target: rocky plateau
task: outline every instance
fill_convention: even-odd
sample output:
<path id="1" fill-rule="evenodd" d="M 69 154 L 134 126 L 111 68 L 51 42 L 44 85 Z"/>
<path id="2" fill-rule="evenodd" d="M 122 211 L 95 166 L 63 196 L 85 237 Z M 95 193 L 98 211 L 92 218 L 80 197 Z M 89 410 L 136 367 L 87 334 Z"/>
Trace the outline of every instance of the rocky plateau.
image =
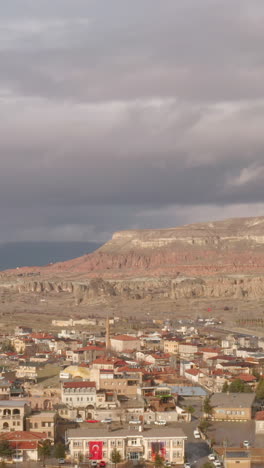
<path id="1" fill-rule="evenodd" d="M 167 229 L 151 230 L 130 230 L 115 233 L 110 241 L 94 252 L 65 262 L 50 264 L 44 267 L 27 267 L 1 272 L 1 288 L 22 293 L 47 294 L 68 293 L 74 297 L 76 304 L 85 303 L 100 298 L 121 297 L 138 300 L 143 299 L 167 298 L 175 300 L 181 298 L 235 298 L 259 299 L 264 297 L 264 217 L 230 219 L 207 223 L 200 223 Z"/>

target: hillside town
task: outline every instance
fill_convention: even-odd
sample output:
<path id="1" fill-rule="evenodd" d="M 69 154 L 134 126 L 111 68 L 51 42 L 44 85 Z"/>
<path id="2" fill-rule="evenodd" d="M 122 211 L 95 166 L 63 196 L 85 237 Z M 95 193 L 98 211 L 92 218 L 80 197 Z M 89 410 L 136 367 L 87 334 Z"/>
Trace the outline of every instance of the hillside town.
<path id="1" fill-rule="evenodd" d="M 82 319 L 53 320 L 48 332 L 17 325 L 13 332 L 1 334 L 0 423 L 0 456 L 3 463 L 12 462 L 26 467 L 29 461 L 32 467 L 44 464 L 55 466 L 62 464 L 103 468 L 107 465 L 134 466 L 218 467 L 231 468 L 239 463 L 244 467 L 264 466 L 264 338 L 239 333 L 223 331 L 223 324 L 213 318 L 189 320 L 154 320 L 144 317 L 141 323 L 115 316 Z"/>

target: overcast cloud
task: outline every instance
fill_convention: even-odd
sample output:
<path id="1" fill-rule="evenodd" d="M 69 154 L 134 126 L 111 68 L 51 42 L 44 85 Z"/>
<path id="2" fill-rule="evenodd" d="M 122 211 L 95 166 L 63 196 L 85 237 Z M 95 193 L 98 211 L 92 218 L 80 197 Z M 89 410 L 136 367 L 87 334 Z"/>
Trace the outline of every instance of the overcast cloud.
<path id="1" fill-rule="evenodd" d="M 133 228 L 168 227 L 184 223 L 236 216 L 264 215 L 264 209 L 264 48 L 264 3 L 258 0 L 95 0 L 10 0 L 0 5 L 0 202 L 1 220 L 0 241 L 32 240 L 103 241 L 108 239 L 115 230 Z"/>

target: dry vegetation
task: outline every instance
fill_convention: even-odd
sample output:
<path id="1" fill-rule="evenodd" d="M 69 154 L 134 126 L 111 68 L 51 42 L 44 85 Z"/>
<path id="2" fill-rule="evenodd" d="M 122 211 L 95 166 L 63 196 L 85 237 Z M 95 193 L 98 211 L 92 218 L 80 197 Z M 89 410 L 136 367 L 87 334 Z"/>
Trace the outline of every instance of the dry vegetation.
<path id="1" fill-rule="evenodd" d="M 192 318 L 213 316 L 224 321 L 225 327 L 241 327 L 239 319 L 248 317 L 259 319 L 264 319 L 264 300 L 257 301 L 222 299 L 189 299 L 172 300 L 168 299 L 142 300 L 130 300 L 123 298 L 110 298 L 106 300 L 92 301 L 88 304 L 77 306 L 71 294 L 63 293 L 40 294 L 36 293 L 20 293 L 3 290 L 0 294 L 0 320 L 2 329 L 12 329 L 18 324 L 31 326 L 38 330 L 52 329 L 51 324 L 52 319 L 84 318 L 88 316 L 105 316 L 107 312 L 111 315 L 116 315 L 126 318 L 131 317 L 139 322 L 142 318 L 170 319 L 187 317 Z M 246 322 L 246 328 L 262 330 L 260 326 L 261 320 Z"/>

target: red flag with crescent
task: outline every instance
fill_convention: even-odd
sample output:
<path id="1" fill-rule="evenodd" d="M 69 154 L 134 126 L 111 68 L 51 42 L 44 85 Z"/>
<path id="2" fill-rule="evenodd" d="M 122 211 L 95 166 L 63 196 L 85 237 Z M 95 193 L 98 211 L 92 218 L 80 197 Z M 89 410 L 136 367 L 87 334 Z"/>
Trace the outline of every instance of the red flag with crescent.
<path id="1" fill-rule="evenodd" d="M 103 442 L 101 441 L 92 441 L 88 443 L 90 444 L 89 445 L 90 459 L 95 460 L 101 460 L 103 457 Z"/>

